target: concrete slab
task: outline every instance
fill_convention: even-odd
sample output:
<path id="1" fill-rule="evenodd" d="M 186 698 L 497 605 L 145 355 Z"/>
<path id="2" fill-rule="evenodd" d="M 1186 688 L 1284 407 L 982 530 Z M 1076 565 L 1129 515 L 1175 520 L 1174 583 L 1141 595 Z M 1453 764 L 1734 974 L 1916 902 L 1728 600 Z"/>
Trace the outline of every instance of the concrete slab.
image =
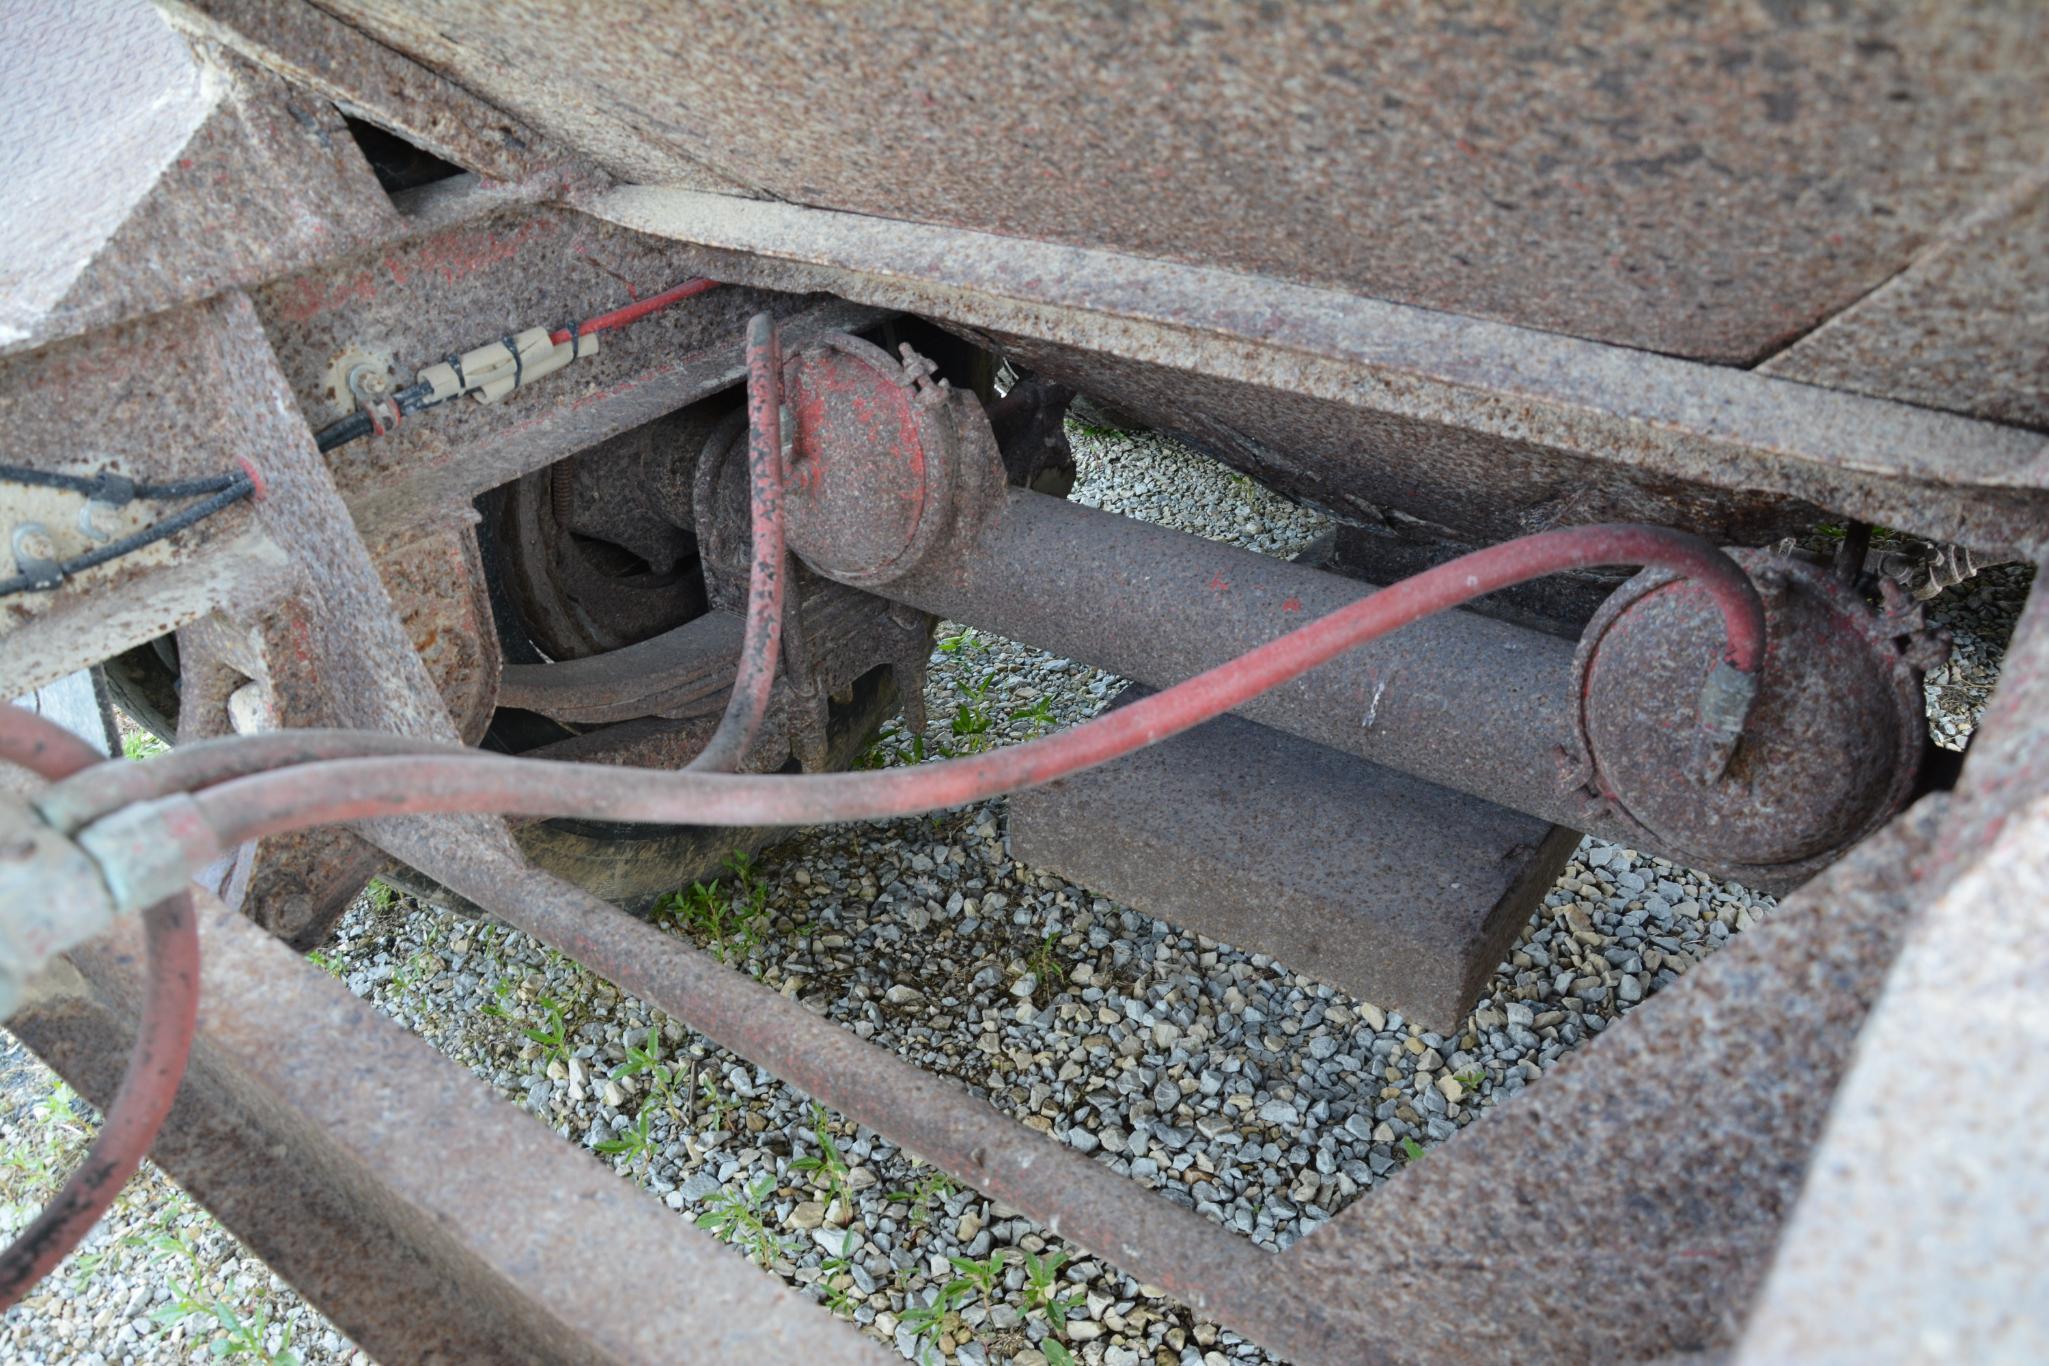
<path id="1" fill-rule="evenodd" d="M 1011 798 L 1008 836 L 1011 856 L 1186 929 L 1256 952 L 1441 1032 L 1462 1019 L 1578 842 L 1577 833 L 1239 718 L 1225 717 L 1122 760 Z"/>

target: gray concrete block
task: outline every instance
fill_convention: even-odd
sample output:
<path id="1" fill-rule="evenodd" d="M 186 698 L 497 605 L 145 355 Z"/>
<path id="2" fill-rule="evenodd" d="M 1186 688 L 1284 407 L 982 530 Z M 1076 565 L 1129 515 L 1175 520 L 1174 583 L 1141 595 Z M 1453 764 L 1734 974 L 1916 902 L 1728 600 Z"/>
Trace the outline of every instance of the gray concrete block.
<path id="1" fill-rule="evenodd" d="M 1462 1019 L 1577 845 L 1578 833 L 1229 715 L 1124 759 L 1011 798 L 1008 837 L 1012 857 L 1183 928 L 1252 951 L 1442 1032 Z"/>

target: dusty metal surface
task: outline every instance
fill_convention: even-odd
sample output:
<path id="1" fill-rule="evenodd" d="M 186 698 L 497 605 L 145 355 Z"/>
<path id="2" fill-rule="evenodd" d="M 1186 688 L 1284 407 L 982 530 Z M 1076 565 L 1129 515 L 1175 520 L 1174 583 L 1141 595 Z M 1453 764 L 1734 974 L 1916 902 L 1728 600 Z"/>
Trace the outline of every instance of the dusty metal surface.
<path id="1" fill-rule="evenodd" d="M 2021 809 L 1974 866 L 1926 908 L 1859 1039 L 1858 1060 L 1839 1089 L 1792 1219 L 1736 1360 L 1858 1363 L 1893 1354 L 1947 1360 L 2027 1360 L 2049 1340 L 2049 1276 L 2039 1254 L 2049 1233 L 2039 1148 L 2016 1135 L 2040 1135 L 2049 1124 L 2049 1076 L 2044 1075 L 2045 1022 L 2039 987 L 2042 947 L 2049 928 L 2049 799 Z M 1959 1039 L 1998 1041 L 1994 1048 L 1957 1050 Z M 1932 1125 L 1908 1117 L 1944 1116 Z"/>
<path id="2" fill-rule="evenodd" d="M 1199 266 L 682 191 L 627 187 L 589 202 L 593 214 L 707 249 L 688 259 L 708 274 L 779 289 L 818 289 L 947 321 L 998 345 L 1032 370 L 1116 403 L 1346 520 L 1376 525 L 1397 513 L 1486 542 L 1550 526 L 1613 519 L 1681 526 L 1727 543 L 1754 544 L 1811 529 L 1820 509 L 1983 549 L 2038 544 L 2049 521 L 2048 471 L 2039 434 L 1775 378 Z"/>
<path id="3" fill-rule="evenodd" d="M 309 628 L 309 611 L 302 593 L 289 596 L 254 623 L 236 623 L 217 616 L 202 619 L 179 631 L 179 705 L 176 740 L 181 744 L 235 733 L 239 728 L 230 712 L 237 694 L 255 695 L 260 721 L 269 726 L 315 726 L 333 723 L 334 715 L 316 669 L 296 646 Z M 388 858 L 347 830 L 327 827 L 253 841 L 210 868 L 198 881 L 224 902 L 299 949 L 320 945 L 368 880 L 388 864 Z"/>
<path id="4" fill-rule="evenodd" d="M 263 465 L 269 454 L 222 405 L 200 398 L 227 392 L 238 383 L 238 356 L 222 342 L 219 304 L 203 304 L 92 337 L 73 339 L 0 360 L 0 445 L 10 463 L 89 476 L 110 472 L 141 479 L 191 479 L 235 469 L 241 457 Z M 0 600 L 0 669 L 18 693 L 165 633 L 211 609 L 267 600 L 291 574 L 287 555 L 244 500 L 159 543 L 71 577 L 54 591 L 17 593 Z M 74 521 L 84 499 L 59 490 L 29 489 L 0 480 L 0 504 L 9 532 L 18 520 L 39 519 L 50 528 L 65 556 L 90 546 Z M 139 527 L 172 505 L 136 500 L 123 513 Z"/>
<path id="5" fill-rule="evenodd" d="M 245 623 L 210 616 L 179 632 L 180 694 L 178 741 L 182 744 L 255 729 L 322 727 L 341 720 L 322 670 L 303 647 L 315 624 L 317 585 L 301 581 L 282 600 Z M 472 530 L 458 521 L 407 538 L 372 559 L 375 574 L 390 596 L 401 627 L 467 744 L 481 739 L 492 717 L 500 676 L 499 654 Z M 211 891 L 302 951 L 321 945 L 368 879 L 389 865 L 388 857 L 347 830 L 328 828 L 272 837 L 245 846 L 205 883 Z"/>
<path id="6" fill-rule="evenodd" d="M 563 151 L 511 116 L 308 4 L 273 4 L 260 0 L 163 0 L 157 6 L 175 29 L 226 47 L 334 103 L 346 113 L 390 129 L 454 165 L 496 182 L 520 181 L 569 160 Z"/>
<path id="7" fill-rule="evenodd" d="M 817 571 L 841 582 L 862 586 L 890 582 L 933 558 L 955 556 L 1005 478 L 993 435 L 974 396 L 933 381 L 931 364 L 905 347 L 900 360 L 869 343 L 845 335 L 825 338 L 825 345 L 794 352 L 786 365 L 785 388 L 792 415 L 787 513 L 790 539 L 807 547 L 805 559 Z"/>
<path id="8" fill-rule="evenodd" d="M 1284 965 L 1448 1034 L 1454 1032 L 1578 842 L 1578 834 L 1238 718 L 1225 717 L 1110 764 L 1010 798 L 1007 849 L 1022 864 L 1055 872 L 1102 896 Z"/>
<path id="9" fill-rule="evenodd" d="M 1907 802 L 1927 739 L 1922 675 L 1948 658 L 1948 634 L 1925 627 L 1921 608 L 1889 583 L 1885 610 L 1876 613 L 1829 569 L 1767 551 L 1736 551 L 1766 603 L 1770 651 L 1744 735 L 1732 754 L 1708 757 L 1702 748 L 1697 699 L 1723 652 L 1720 617 L 1703 592 L 1667 574 L 1646 571 L 1615 592 L 1590 622 L 1575 655 L 1573 695 L 1579 699 L 1584 755 L 1593 756 L 1585 781 L 1614 806 L 1614 814 L 1658 840 L 1731 865 L 1790 865 L 1846 847 L 1877 827 Z"/>
<path id="10" fill-rule="evenodd" d="M 739 654 L 742 622 L 731 613 L 709 612 L 648 640 L 581 659 L 506 666 L 500 695 L 502 704 L 577 723 L 598 723 L 653 716 L 678 717 L 716 715 L 730 689 Z"/>
<path id="11" fill-rule="evenodd" d="M 881 1354 L 797 1293 L 754 1269 L 570 1146 L 282 945 L 214 902 L 204 910 L 200 1031 L 183 1089 L 152 1156 L 369 1352 L 389 1361 L 673 1361 L 679 1342 L 723 1360 L 881 1361 Z M 103 1102 L 116 1079 L 142 987 L 140 935 L 131 931 L 76 954 L 70 992 L 38 1003 L 10 1025 L 86 1095 Z M 434 1097 L 436 1122 L 420 1122 L 421 1097 Z M 648 1294 L 649 1279 L 688 1293 Z"/>
<path id="12" fill-rule="evenodd" d="M 610 448 L 637 434 L 630 432 L 578 456 L 524 476 L 487 503 L 493 510 L 492 536 L 503 590 L 517 611 L 517 624 L 547 658 L 565 661 L 597 656 L 673 631 L 706 609 L 703 583 L 689 539 L 668 553 L 666 564 L 651 564 L 614 539 L 580 533 L 578 526 L 599 526 L 609 509 L 586 511 L 577 504 L 578 472 L 589 467 L 609 470 L 608 484 L 633 485 L 620 477 Z"/>
<path id="13" fill-rule="evenodd" d="M 2025 177 L 1936 243 L 1895 279 L 1764 364 L 1765 373 L 2041 429 L 2049 427 L 2049 357 L 2043 350 L 2042 301 L 2049 296 L 2049 171 Z"/>
<path id="14" fill-rule="evenodd" d="M 1954 879 L 1936 896 L 1935 888 L 1859 1041 L 1859 1052 L 1814 1151 L 1813 1167 L 1737 1356 L 1743 1361 L 1851 1361 L 1900 1350 L 1958 1360 L 2026 1359 L 2045 1338 L 2041 1168 L 2043 1023 L 2039 969 L 2049 897 L 2049 810 L 2041 796 L 2049 771 L 2049 595 L 2036 591 L 2016 632 L 1932 858 L 1938 879 Z M 1956 1050 L 1958 1039 L 1983 1040 L 1983 1048 Z M 1938 1126 L 1914 1122 L 1929 1113 L 1946 1117 Z"/>
<path id="15" fill-rule="evenodd" d="M 480 492 L 520 478 L 529 549 L 595 541 L 687 578 L 690 458 L 711 411 L 643 427 L 738 380 L 740 319 L 772 308 L 791 353 L 902 308 L 1005 347 L 1019 363 L 1176 430 L 1359 530 L 1471 541 L 1604 518 L 1643 519 L 1755 543 L 1844 514 L 1988 551 L 2049 546 L 2049 457 L 2040 434 L 1928 408 L 2040 425 L 2040 138 L 2049 121 L 2049 20 L 2039 8 L 1849 5 L 1573 17 L 1500 11 L 1446 17 L 1334 10 L 705 10 L 682 22 L 463 0 L 337 0 L 329 9 L 175 0 L 190 50 L 150 11 L 87 3 L 29 45 L 80 90 L 17 80 L 28 134 L 88 126 L 93 156 L 31 167 L 0 350 L 168 309 L 0 363 L 0 439 L 39 468 L 203 475 L 244 454 L 263 468 L 265 499 L 50 596 L 7 601 L 0 674 L 28 685 L 182 626 L 193 733 L 216 733 L 259 681 L 279 718 L 473 740 L 501 682 L 475 542 L 447 519 Z M 520 849 L 586 881 L 582 892 L 525 867 L 499 820 L 406 820 L 264 842 L 240 867 L 242 899 L 277 934 L 316 936 L 355 879 L 393 850 L 847 1114 L 1295 1360 L 1627 1357 L 1726 1347 L 1764 1274 L 1860 1024 L 1918 903 L 1933 905 L 1834 1129 L 1750 1350 L 1811 1348 L 1814 1308 L 1860 1294 L 1875 1328 L 1910 1319 L 1967 1346 L 2020 1323 L 1904 1281 L 1926 1248 L 2012 1247 L 2003 1264 L 1942 1269 L 2018 1304 L 2036 1220 L 2010 1124 L 1959 1124 L 1934 1153 L 1891 1136 L 1927 1015 L 1973 1038 L 2026 1036 L 2026 979 L 2000 973 L 2036 931 L 2010 899 L 2039 880 L 2049 605 L 2037 598 L 1954 796 L 1930 798 L 1511 1105 L 1278 1259 L 594 900 L 630 900 L 702 830 L 551 821 L 517 831 Z M 721 1357 L 830 1359 L 870 1349 L 470 1086 L 251 927 L 213 911 L 208 1034 L 165 1160 L 365 1344 L 394 1356 L 666 1359 L 683 1340 Z M 1166 683 L 1368 590 L 1275 561 L 1015 496 L 972 556 L 941 570 L 919 460 L 961 435 L 917 434 L 891 485 L 838 450 L 970 405 L 883 357 L 880 393 L 793 378 L 798 529 L 843 577 L 901 578 L 911 602 Z M 1306 736 L 1650 846 L 1573 782 L 1570 647 L 1465 613 L 1426 624 L 1248 709 Z M 537 752 L 676 767 L 700 750 L 730 679 L 727 621 L 658 618 L 579 638 L 607 574 L 545 587 L 577 663 L 510 671 L 505 698 L 594 728 Z M 1882 817 L 1903 779 L 1912 627 L 1823 615 L 1817 700 L 1871 704 L 1799 721 L 1770 797 L 1697 845 L 1757 858 L 1756 825 L 1830 850 Z M 704 271 L 733 283 L 638 325 L 504 406 L 454 405 L 320 460 L 309 437 L 343 356 L 388 362 L 397 376 L 516 327 L 565 325 Z M 926 618 L 797 575 L 787 685 L 750 767 L 846 762 L 889 703 L 880 663 L 915 684 Z M 121 942 L 88 951 L 79 993 L 24 1025 L 90 1088 L 107 1084 L 136 965 Z M 1600 742 L 1612 786 L 1661 782 L 1689 756 L 1637 748 L 1698 694 L 1663 638 L 1593 671 L 1663 701 Z M 385 196 L 334 105 L 482 174 Z M 1058 389 L 999 412 L 1021 480 L 1058 472 Z M 1358 817 L 1317 807 L 1280 824 L 1308 865 Z M 1265 924 L 1289 945 L 1346 932 L 1327 895 L 1323 910 Z M 80 82 L 77 39 L 111 35 L 134 59 Z M 1468 930 L 1459 993 L 1513 914 Z M 477 1142 L 455 1151 L 416 1119 L 420 1094 Z M 621 1264 L 688 1289 L 649 1301 Z M 1448 826 L 1410 809 L 1406 851 Z M 581 157 L 658 188 L 613 189 Z M 881 408 L 827 413 L 829 388 Z"/>
<path id="16" fill-rule="evenodd" d="M 1854 1056 L 1856 1033 L 1927 890 L 1917 877 L 1941 811 L 1936 798 L 1922 803 L 1783 905 L 1773 915 L 1558 1064 L 1513 1103 L 1451 1139 L 1392 1184 L 1353 1205 L 1282 1255 L 1286 1277 L 1332 1302 L 1332 1314 L 1356 1345 L 1357 1359 L 1642 1360 L 1729 1346 L 1806 1173 L 1806 1154 L 1827 1113 L 1830 1092 Z"/>
<path id="17" fill-rule="evenodd" d="M 392 233 L 398 218 L 333 106 L 290 88 L 278 75 L 208 43 L 188 44 L 148 5 L 90 0 L 65 11 L 30 5 L 9 8 L 11 35 L 0 43 L 8 86 L 40 107 L 37 117 L 10 120 L 10 145 L 0 156 L 20 183 L 9 218 L 11 250 L 6 313 L 0 316 L 0 351 L 32 346 L 274 277 Z M 126 137 L 105 138 L 102 128 L 157 106 L 163 115 L 140 121 Z M 53 156 L 36 142 L 63 140 L 70 155 Z"/>
<path id="18" fill-rule="evenodd" d="M 502 586 L 525 631 L 551 660 L 566 661 L 635 643 L 704 611 L 707 599 L 690 501 L 691 471 L 717 417 L 718 403 L 701 403 L 626 432 L 520 478 L 484 501 Z"/>
<path id="19" fill-rule="evenodd" d="M 732 685 L 743 626 L 734 614 L 713 610 L 650 640 L 582 659 L 506 667 L 500 703 L 575 723 L 601 723 L 653 716 L 684 718 L 718 714 Z M 822 580 L 807 585 L 801 622 L 808 653 L 827 692 L 838 690 L 878 665 L 895 662 L 924 649 L 927 635 L 922 622 L 903 623 L 901 609 L 871 596 Z"/>
<path id="20" fill-rule="evenodd" d="M 713 875 L 733 852 L 763 848 L 786 832 L 765 828 L 647 826 L 568 819 L 516 824 L 513 837 L 530 862 L 607 901 L 640 912 L 675 890 L 679 882 Z M 526 753 L 531 757 L 679 770 L 700 752 L 717 723 L 715 714 L 674 720 L 650 718 L 605 725 Z M 826 729 L 827 766 L 838 769 L 852 766 L 868 747 L 877 728 L 898 711 L 898 694 L 880 671 L 850 685 L 831 707 Z M 785 765 L 792 748 L 782 709 L 773 706 L 743 770 L 770 769 Z"/>
<path id="21" fill-rule="evenodd" d="M 329 399 L 335 357 L 354 350 L 383 360 L 406 382 L 419 368 L 523 326 L 560 326 L 667 288 L 695 273 L 679 250 L 560 209 L 513 206 L 479 220 L 458 223 L 271 283 L 255 299 L 300 411 L 316 428 L 346 414 Z M 791 345 L 804 345 L 825 332 L 866 325 L 881 315 L 841 301 L 796 297 L 769 299 L 751 290 L 719 289 L 609 334 L 601 350 L 502 404 L 459 401 L 409 419 L 390 435 L 341 447 L 331 461 L 336 484 L 371 539 L 670 413 L 735 384 L 743 373 L 738 340 L 746 316 L 771 307 Z"/>
<path id="22" fill-rule="evenodd" d="M 2037 160 L 2049 118 L 2049 35 L 2039 7 L 1885 3 L 1556 12 L 1497 4 L 1449 14 L 1358 5 L 1250 8 L 1226 3 L 1033 9 L 967 6 L 909 14 L 879 6 L 705 5 L 666 23 L 622 16 L 600 25 L 570 6 L 478 0 L 333 0 L 333 12 L 645 184 L 651 158 L 685 156 L 777 200 L 1199 263 L 1719 362 L 1750 362 L 1849 304 L 1902 268 L 1940 227 Z M 761 79 L 763 72 L 834 72 L 833 81 Z"/>
<path id="23" fill-rule="evenodd" d="M 270 344 L 247 297 L 231 293 L 208 310 L 208 334 L 250 401 L 235 412 L 236 436 L 262 452 L 267 494 L 255 507 L 260 525 L 291 558 L 295 571 L 271 611 L 190 631 L 193 683 L 181 699 L 181 739 L 228 733 L 227 698 L 247 680 L 263 684 L 271 710 L 287 724 L 341 724 L 451 740 L 481 734 L 497 687 L 497 653 L 467 525 L 447 522 L 423 542 L 409 537 L 408 564 L 385 580 L 357 532 L 308 431 L 299 420 Z M 249 850 L 214 886 L 234 896 L 243 912 L 302 943 L 318 943 L 353 894 L 385 861 L 350 831 L 314 831 L 279 846 Z M 436 822 L 443 836 L 511 850 L 502 821 L 465 816 Z M 453 719 L 450 700 L 463 710 Z"/>
<path id="24" fill-rule="evenodd" d="M 391 599 L 405 636 L 441 698 L 459 738 L 468 745 L 481 740 L 497 701 L 503 667 L 475 529 L 461 513 L 449 521 L 419 528 L 417 534 L 384 543 L 372 556 L 372 566 Z"/>

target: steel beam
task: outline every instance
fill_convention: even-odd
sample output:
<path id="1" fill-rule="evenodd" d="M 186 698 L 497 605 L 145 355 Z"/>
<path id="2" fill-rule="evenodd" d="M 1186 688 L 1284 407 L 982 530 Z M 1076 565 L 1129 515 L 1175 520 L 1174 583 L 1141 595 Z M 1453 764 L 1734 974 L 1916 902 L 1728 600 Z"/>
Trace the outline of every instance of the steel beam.
<path id="1" fill-rule="evenodd" d="M 1482 1123 L 1467 1128 L 1282 1254 L 1286 1276 L 1331 1305 L 1332 1315 L 1361 1341 L 1382 1343 L 1392 1359 L 1647 1360 L 1728 1346 L 1766 1272 L 1836 1084 L 1854 1057 L 1859 1027 L 1912 923 L 1943 807 L 1940 797 L 1915 807 L 1736 940 L 1575 1051 Z"/>
<path id="2" fill-rule="evenodd" d="M 1232 271 L 1082 247 L 688 191 L 629 186 L 588 200 L 589 211 L 632 229 L 696 245 L 701 270 L 777 290 L 821 290 L 950 322 L 1007 350 L 1035 371 L 1114 402 L 1351 521 L 1379 525 L 1389 508 L 1480 541 L 1556 525 L 1614 519 L 1682 526 L 1730 543 L 1753 544 L 1809 529 L 1821 509 L 1981 549 L 2042 547 L 2049 522 L 2049 472 L 2038 433 L 1756 374 Z"/>
<path id="3" fill-rule="evenodd" d="M 677 939 L 618 911 L 572 885 L 486 850 L 426 836 L 391 822 L 377 837 L 386 851 L 620 987 L 960 1180 L 1026 1213 L 1049 1229 L 1293 1358 L 1343 1361 L 1345 1352 L 1317 1304 L 1292 1295 L 1271 1277 L 1272 1258 L 1257 1245 L 1089 1159 L 1057 1138 L 1022 1125 L 950 1080 L 936 1077 Z"/>
<path id="4" fill-rule="evenodd" d="M 681 1352 L 717 1361 L 881 1361 L 884 1354 L 777 1279 L 764 1275 L 532 1118 L 247 921 L 201 892 L 203 971 L 199 1030 L 179 1098 L 151 1155 L 362 1348 L 385 1361 L 670 1362 Z M 45 995 L 9 1024 L 86 1097 L 104 1105 L 119 1079 L 143 990 L 140 930 L 133 924 L 73 955 L 61 994 Z"/>

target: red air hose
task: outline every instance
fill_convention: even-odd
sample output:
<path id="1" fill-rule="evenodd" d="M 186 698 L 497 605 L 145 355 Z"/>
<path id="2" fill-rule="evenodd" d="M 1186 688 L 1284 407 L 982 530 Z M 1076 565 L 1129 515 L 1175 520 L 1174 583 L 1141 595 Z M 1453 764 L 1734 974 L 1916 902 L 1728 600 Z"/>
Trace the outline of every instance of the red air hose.
<path id="1" fill-rule="evenodd" d="M 586 336 L 628 325 L 683 300 L 719 287 L 720 282 L 700 277 L 691 279 L 660 293 L 582 321 L 574 328 L 576 336 Z M 571 339 L 571 328 L 556 328 L 550 335 L 550 341 L 558 345 Z"/>
<path id="2" fill-rule="evenodd" d="M 140 1028 L 121 1082 L 91 1149 L 42 1212 L 0 1255 L 0 1312 L 13 1306 L 24 1293 L 65 1258 L 100 1219 L 144 1158 L 169 1110 L 183 1075 L 195 1028 L 201 953 L 190 895 L 180 894 L 156 904 L 144 912 L 148 984 Z M 0 758 L 55 781 L 102 762 L 102 755 L 68 731 L 18 707 L 0 708 Z"/>
<path id="3" fill-rule="evenodd" d="M 782 826 L 887 818 L 963 804 L 1041 784 L 1122 756 L 1212 719 L 1362 643 L 1487 593 L 1566 568 L 1641 564 L 1669 569 L 1702 583 L 1722 611 L 1732 666 L 1753 675 L 1764 653 L 1763 609 L 1753 586 L 1735 563 L 1700 538 L 1651 526 L 1603 525 L 1542 533 L 1471 553 L 1359 600 L 1192 679 L 1058 735 L 983 754 L 910 769 L 822 775 L 733 775 L 698 772 L 664 773 L 470 753 L 335 760 L 235 779 L 197 795 L 198 806 L 224 846 L 321 824 L 412 814 L 471 812 L 662 823 Z"/>
<path id="4" fill-rule="evenodd" d="M 736 769 L 757 734 L 771 702 L 781 646 L 786 566 L 782 504 L 783 488 L 779 342 L 773 318 L 765 311 L 749 320 L 746 337 L 748 443 L 751 537 L 748 607 L 739 666 L 727 707 L 713 735 L 686 767 L 696 772 L 729 772 Z"/>

